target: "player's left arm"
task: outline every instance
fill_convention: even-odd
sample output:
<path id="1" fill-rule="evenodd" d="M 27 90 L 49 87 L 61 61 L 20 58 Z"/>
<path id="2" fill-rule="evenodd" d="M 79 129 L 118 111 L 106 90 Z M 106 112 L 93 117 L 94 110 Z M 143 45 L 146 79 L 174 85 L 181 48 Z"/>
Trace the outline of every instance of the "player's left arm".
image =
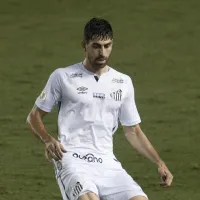
<path id="1" fill-rule="evenodd" d="M 161 186 L 170 186 L 172 182 L 173 178 L 173 176 L 162 159 L 160 157 L 154 148 L 151 143 L 141 129 L 139 124 L 138 124 L 134 126 L 123 126 L 124 132 L 125 132 L 125 136 L 130 144 L 132 145 L 134 149 L 146 157 L 158 166 L 158 172 L 160 173 L 162 180 Z"/>

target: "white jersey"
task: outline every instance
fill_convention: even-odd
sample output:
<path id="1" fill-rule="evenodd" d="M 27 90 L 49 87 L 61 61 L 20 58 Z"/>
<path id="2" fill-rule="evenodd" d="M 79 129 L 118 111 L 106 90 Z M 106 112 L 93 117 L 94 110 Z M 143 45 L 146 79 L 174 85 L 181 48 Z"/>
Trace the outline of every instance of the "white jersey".
<path id="1" fill-rule="evenodd" d="M 124 126 L 130 126 L 135 125 L 141 122 L 136 106 L 134 96 L 134 88 L 130 77 L 117 71 L 110 67 L 108 72 L 101 75 L 99 81 L 95 74 L 86 70 L 82 63 L 78 63 L 68 67 L 56 69 L 50 76 L 48 81 L 43 91 L 36 101 L 37 106 L 44 111 L 50 112 L 55 105 L 58 105 L 58 138 L 68 152 L 69 151 L 77 152 L 85 150 L 102 154 L 113 155 L 113 135 L 118 127 L 118 120 Z"/>

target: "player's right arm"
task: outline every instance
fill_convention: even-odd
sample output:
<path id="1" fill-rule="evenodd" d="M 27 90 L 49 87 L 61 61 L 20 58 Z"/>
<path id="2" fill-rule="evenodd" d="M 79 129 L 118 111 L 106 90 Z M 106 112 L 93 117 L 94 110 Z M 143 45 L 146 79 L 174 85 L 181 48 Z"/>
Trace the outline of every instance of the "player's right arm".
<path id="1" fill-rule="evenodd" d="M 26 122 L 29 128 L 33 134 L 39 138 L 45 143 L 49 140 L 51 136 L 48 134 L 42 121 L 43 117 L 48 113 L 38 108 L 35 104 L 28 116 Z"/>
<path id="2" fill-rule="evenodd" d="M 34 106 L 28 116 L 26 122 L 29 128 L 34 135 L 35 135 L 42 140 L 41 141 L 45 144 L 45 150 L 47 159 L 51 160 L 50 159 L 52 158 L 56 160 L 61 160 L 63 155 L 66 151 L 62 145 L 62 144 L 58 142 L 55 138 L 50 135 L 47 131 L 42 120 L 43 118 L 47 113 L 35 105 Z"/>
<path id="3" fill-rule="evenodd" d="M 52 110 L 52 109 L 61 99 L 61 94 L 60 77 L 59 70 L 55 70 L 51 75 L 43 91 L 39 97 L 38 97 L 34 106 L 28 116 L 26 121 L 29 128 L 36 136 L 40 138 L 43 143 L 45 144 L 46 150 L 46 155 L 48 159 L 52 158 L 56 160 L 61 160 L 62 158 L 62 152 L 66 152 L 64 148 L 60 142 L 59 142 L 53 137 L 48 133 L 43 122 L 43 117 Z"/>

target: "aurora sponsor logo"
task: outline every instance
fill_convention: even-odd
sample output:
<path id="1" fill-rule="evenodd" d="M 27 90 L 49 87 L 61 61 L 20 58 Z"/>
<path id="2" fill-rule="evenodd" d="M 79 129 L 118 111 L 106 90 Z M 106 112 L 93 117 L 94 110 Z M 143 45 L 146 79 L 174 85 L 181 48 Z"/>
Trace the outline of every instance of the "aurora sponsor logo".
<path id="1" fill-rule="evenodd" d="M 99 163 L 103 163 L 103 162 L 102 158 L 98 158 L 93 155 L 94 154 L 89 153 L 83 156 L 77 153 L 74 153 L 72 156 L 76 158 L 78 158 L 82 160 L 84 160 L 90 163 L 93 162 L 94 163 L 95 162 Z"/>
<path id="2" fill-rule="evenodd" d="M 112 83 L 124 83 L 124 80 L 120 78 L 119 79 L 117 78 L 113 78 L 112 81 Z"/>

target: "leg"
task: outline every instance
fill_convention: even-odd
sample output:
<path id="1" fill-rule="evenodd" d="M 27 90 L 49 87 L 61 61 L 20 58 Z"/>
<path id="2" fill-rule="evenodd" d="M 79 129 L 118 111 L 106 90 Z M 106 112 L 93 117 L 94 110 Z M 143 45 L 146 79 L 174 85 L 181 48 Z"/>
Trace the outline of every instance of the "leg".
<path id="1" fill-rule="evenodd" d="M 142 196 L 136 196 L 134 197 L 133 197 L 130 199 L 128 200 L 148 200 L 146 197 Z"/>
<path id="2" fill-rule="evenodd" d="M 119 172 L 113 177 L 106 179 L 104 178 L 100 184 L 100 188 L 101 200 L 148 200 L 148 198 L 147 196 L 139 185 L 134 181 L 132 177 L 131 177 L 124 171 L 120 172 L 122 173 Z M 107 187 L 107 183 L 109 183 L 109 187 Z M 103 186 L 103 188 L 101 188 L 102 184 Z M 112 174 L 112 172 L 109 173 Z"/>
<path id="3" fill-rule="evenodd" d="M 77 170 L 74 172 L 69 173 L 66 168 L 59 167 L 55 167 L 57 168 L 56 178 L 62 194 L 63 200 L 99 200 L 98 195 L 98 190 L 94 182 L 92 181 L 90 176 L 86 174 L 83 174 L 79 172 L 76 172 L 79 170 Z"/>
<path id="4" fill-rule="evenodd" d="M 99 200 L 98 196 L 94 193 L 90 192 L 87 193 L 82 195 L 81 195 L 78 200 Z"/>

